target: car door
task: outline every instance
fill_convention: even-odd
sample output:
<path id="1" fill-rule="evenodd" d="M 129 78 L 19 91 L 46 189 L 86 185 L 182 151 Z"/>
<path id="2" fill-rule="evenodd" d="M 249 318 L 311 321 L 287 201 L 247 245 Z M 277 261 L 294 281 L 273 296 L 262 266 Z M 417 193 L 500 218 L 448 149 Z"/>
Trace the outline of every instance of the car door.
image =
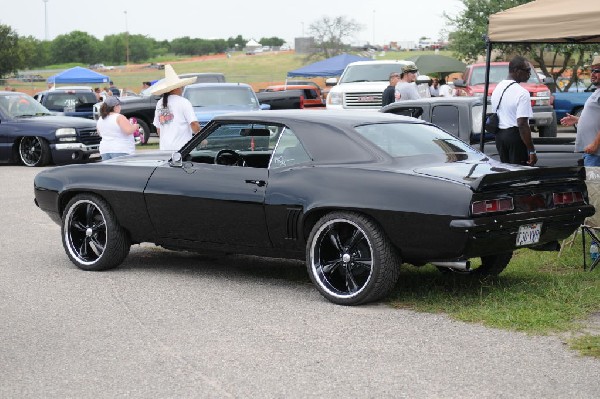
<path id="1" fill-rule="evenodd" d="M 151 220 L 159 236 L 164 238 L 253 247 L 269 247 L 270 243 L 265 218 L 264 203 L 268 172 L 267 167 L 255 167 L 215 164 L 209 155 L 204 159 L 200 155 L 183 162 L 182 166 L 172 166 L 167 164 L 158 168 L 148 182 L 145 192 L 145 198 Z M 214 146 L 197 152 L 215 155 L 220 149 L 235 149 L 242 153 L 239 135 L 228 140 L 227 135 L 218 137 L 209 135 L 208 140 Z M 246 152 L 255 155 L 254 147 Z M 254 138 L 245 138 L 253 142 Z"/>

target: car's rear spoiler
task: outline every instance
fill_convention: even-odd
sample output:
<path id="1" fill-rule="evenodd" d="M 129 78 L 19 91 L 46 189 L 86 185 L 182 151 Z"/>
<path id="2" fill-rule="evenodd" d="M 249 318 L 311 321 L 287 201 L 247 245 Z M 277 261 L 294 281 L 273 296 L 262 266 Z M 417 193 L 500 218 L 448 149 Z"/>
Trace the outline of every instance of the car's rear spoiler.
<path id="1" fill-rule="evenodd" d="M 577 180 L 585 181 L 585 167 L 552 167 L 550 168 L 534 168 L 525 170 L 509 171 L 502 173 L 487 174 L 471 182 L 470 185 L 474 192 L 478 192 L 496 187 L 507 186 L 519 186 L 536 185 L 543 182 L 545 184 L 554 182 L 558 183 L 563 182 Z"/>

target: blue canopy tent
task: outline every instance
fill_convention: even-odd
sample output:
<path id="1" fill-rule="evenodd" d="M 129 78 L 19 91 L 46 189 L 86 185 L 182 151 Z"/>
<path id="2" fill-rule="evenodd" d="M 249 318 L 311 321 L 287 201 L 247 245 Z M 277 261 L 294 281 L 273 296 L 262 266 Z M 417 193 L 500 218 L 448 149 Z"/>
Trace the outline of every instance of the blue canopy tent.
<path id="1" fill-rule="evenodd" d="M 72 83 L 70 84 L 83 83 L 108 83 L 111 79 L 107 76 L 85 68 L 77 66 L 73 68 L 66 70 L 56 75 L 51 76 L 47 79 L 47 83 L 59 84 Z"/>
<path id="2" fill-rule="evenodd" d="M 343 54 L 317 62 L 308 65 L 292 71 L 288 72 L 287 77 L 328 77 L 341 75 L 346 66 L 351 62 L 360 61 L 368 61 L 372 59 L 344 53 Z"/>

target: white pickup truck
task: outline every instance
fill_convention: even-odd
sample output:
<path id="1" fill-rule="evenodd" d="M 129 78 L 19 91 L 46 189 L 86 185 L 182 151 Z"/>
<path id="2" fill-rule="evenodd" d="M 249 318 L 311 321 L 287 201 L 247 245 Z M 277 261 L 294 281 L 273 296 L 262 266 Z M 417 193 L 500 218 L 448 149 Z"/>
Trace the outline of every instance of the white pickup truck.
<path id="1" fill-rule="evenodd" d="M 389 84 L 389 77 L 392 72 L 401 72 L 402 67 L 413 62 L 401 60 L 379 60 L 377 61 L 359 61 L 348 64 L 344 70 L 339 80 L 332 78 L 326 80 L 326 86 L 333 86 L 330 90 L 327 97 L 326 104 L 326 109 L 347 110 L 352 109 L 379 110 L 382 106 L 382 93 Z"/>

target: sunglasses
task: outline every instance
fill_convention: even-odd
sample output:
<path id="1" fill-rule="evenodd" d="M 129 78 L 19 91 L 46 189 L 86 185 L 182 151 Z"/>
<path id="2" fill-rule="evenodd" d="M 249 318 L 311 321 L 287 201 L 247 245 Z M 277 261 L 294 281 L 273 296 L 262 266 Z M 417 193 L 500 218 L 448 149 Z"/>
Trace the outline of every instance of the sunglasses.
<path id="1" fill-rule="evenodd" d="M 595 69 L 591 69 L 591 73 L 600 73 L 600 69 L 596 68 Z"/>

